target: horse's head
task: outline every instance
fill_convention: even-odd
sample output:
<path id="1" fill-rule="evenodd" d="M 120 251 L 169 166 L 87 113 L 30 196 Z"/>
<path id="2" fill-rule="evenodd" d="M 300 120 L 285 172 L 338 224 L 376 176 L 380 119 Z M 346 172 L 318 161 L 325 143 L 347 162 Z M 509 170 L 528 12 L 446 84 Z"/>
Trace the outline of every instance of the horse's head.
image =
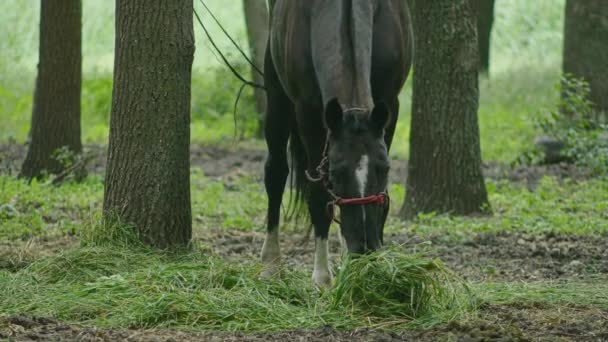
<path id="1" fill-rule="evenodd" d="M 384 197 L 387 188 L 389 165 L 387 149 L 384 139 L 384 129 L 389 119 L 390 114 L 386 104 L 378 103 L 372 112 L 361 110 L 352 110 L 344 112 L 337 100 L 331 100 L 325 109 L 325 121 L 330 133 L 328 154 L 329 162 L 329 176 L 333 192 L 339 199 L 337 203 L 340 207 L 341 233 L 345 240 L 349 252 L 359 254 L 375 250 L 381 247 L 383 230 L 388 208 L 388 198 Z"/>

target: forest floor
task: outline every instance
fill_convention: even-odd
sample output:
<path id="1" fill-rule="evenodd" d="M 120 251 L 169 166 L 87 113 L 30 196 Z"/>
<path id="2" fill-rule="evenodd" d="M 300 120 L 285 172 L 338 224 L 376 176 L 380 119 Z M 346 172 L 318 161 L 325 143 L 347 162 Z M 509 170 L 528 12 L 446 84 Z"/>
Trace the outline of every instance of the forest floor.
<path id="1" fill-rule="evenodd" d="M 494 211 L 492 218 L 421 217 L 417 222 L 403 223 L 393 216 L 387 228 L 387 240 L 411 251 L 424 242 L 431 243 L 430 256 L 438 258 L 470 284 L 481 300 L 477 308 L 463 317 L 436 324 L 429 328 L 381 330 L 366 326 L 344 328 L 321 324 L 313 328 L 272 331 L 263 328 L 237 333 L 221 327 L 217 331 L 172 325 L 105 324 L 85 316 L 79 320 L 61 308 L 41 308 L 32 303 L 25 305 L 0 304 L 0 338 L 17 341 L 44 340 L 113 341 L 177 341 L 200 340 L 223 341 L 393 341 L 408 340 L 495 341 L 527 340 L 608 341 L 608 213 L 608 181 L 590 177 L 585 171 L 569 165 L 514 167 L 499 163 L 487 163 L 484 167 Z M 36 263 L 78 248 L 80 241 L 78 227 L 87 217 L 82 210 L 98 211 L 102 192 L 99 185 L 67 185 L 70 194 L 79 189 L 88 194 L 71 199 L 67 194 L 50 195 L 43 190 L 36 189 L 28 195 L 8 177 L 20 163 L 25 151 L 21 145 L 1 145 L 0 150 L 3 190 L 17 215 L 0 216 L 0 288 Z M 227 207 L 225 215 L 209 219 L 206 212 L 218 209 L 202 207 L 197 192 L 209 200 L 209 191 L 220 184 L 223 192 L 212 196 L 232 196 L 228 200 L 252 196 L 255 202 L 264 198 L 260 181 L 265 152 L 259 149 L 241 149 L 212 146 L 192 146 L 192 170 L 201 169 L 205 176 L 194 176 L 193 187 L 194 240 L 208 253 L 234 264 L 256 262 L 263 239 L 263 202 L 235 211 Z M 314 243 L 308 240 L 304 228 L 287 227 L 282 235 L 281 245 L 286 268 L 311 272 Z M 95 157 L 89 168 L 93 183 L 98 183 L 105 167 L 105 149 L 101 146 L 87 146 Z M 394 160 L 392 176 L 396 194 L 393 199 L 400 204 L 399 188 L 406 170 L 405 161 Z M 330 250 L 334 265 L 340 261 L 340 246 L 336 234 L 331 234 Z M 32 200 L 26 196 L 35 196 L 40 222 L 26 211 Z M 227 219 L 234 215 L 246 216 L 255 211 L 256 218 Z M 88 202 L 71 206 L 72 201 Z M 32 229 L 38 223 L 42 229 Z"/>

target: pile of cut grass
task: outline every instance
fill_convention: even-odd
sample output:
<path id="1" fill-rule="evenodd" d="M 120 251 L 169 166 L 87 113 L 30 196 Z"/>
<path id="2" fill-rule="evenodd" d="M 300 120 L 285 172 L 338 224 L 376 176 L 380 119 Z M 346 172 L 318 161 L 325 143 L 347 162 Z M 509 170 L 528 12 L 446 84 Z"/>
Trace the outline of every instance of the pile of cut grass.
<path id="1" fill-rule="evenodd" d="M 454 298 L 463 294 L 453 290 L 459 286 L 451 277 L 435 277 L 444 274 L 440 263 L 422 260 L 416 261 L 423 256 L 412 256 L 407 261 L 416 266 L 416 272 L 411 267 L 398 277 L 399 282 L 385 285 L 392 288 L 406 286 L 400 290 L 411 294 L 408 300 L 415 303 L 416 311 L 403 311 L 401 306 L 387 306 L 380 310 L 375 310 L 372 318 L 363 310 L 349 310 L 346 282 L 358 282 L 363 279 L 352 274 L 364 260 L 348 261 L 344 268 L 350 275 L 339 275 L 334 289 L 320 293 L 312 287 L 309 273 L 298 270 L 285 270 L 280 279 L 262 280 L 258 278 L 260 268 L 257 263 L 231 263 L 196 248 L 188 252 L 169 254 L 151 250 L 141 246 L 99 246 L 90 243 L 53 257 L 44 258 L 15 273 L 0 271 L 0 312 L 9 315 L 51 316 L 61 320 L 111 328 L 176 328 L 190 330 L 273 331 L 300 329 L 314 329 L 328 325 L 338 329 L 350 329 L 360 327 L 401 327 L 433 324 L 445 322 L 447 310 L 453 315 L 465 312 L 470 308 L 453 306 Z M 406 257 L 399 257 L 397 250 L 391 249 L 379 254 L 373 262 L 376 267 L 380 264 L 387 270 L 405 266 Z M 407 282 L 402 275 L 415 273 L 418 279 Z M 373 279 L 378 284 L 389 280 L 379 276 Z M 369 285 L 354 284 L 353 288 L 364 288 Z M 394 295 L 389 292 L 382 292 L 390 297 Z M 383 301 L 375 294 L 374 300 Z M 421 291 L 420 286 L 430 289 Z M 426 270 L 434 275 L 425 275 Z"/>
<path id="2" fill-rule="evenodd" d="M 354 258 L 345 258 L 342 269 L 338 274 L 334 284 L 333 301 L 334 307 L 346 307 L 356 314 L 376 320 L 381 320 L 392 317 L 399 319 L 408 318 L 413 320 L 418 318 L 452 310 L 456 306 L 463 304 L 460 300 L 459 287 L 466 291 L 467 287 L 453 286 L 458 283 L 455 276 L 446 269 L 441 261 L 437 259 L 426 258 L 423 251 L 416 254 L 405 254 L 399 246 L 392 246 L 375 253 Z"/>

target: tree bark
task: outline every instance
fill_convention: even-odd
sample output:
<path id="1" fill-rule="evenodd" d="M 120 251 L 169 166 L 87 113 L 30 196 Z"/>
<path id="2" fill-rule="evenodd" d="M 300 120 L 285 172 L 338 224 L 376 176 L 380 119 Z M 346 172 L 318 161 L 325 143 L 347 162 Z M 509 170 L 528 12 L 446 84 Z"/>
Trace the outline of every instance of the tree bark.
<path id="1" fill-rule="evenodd" d="M 65 147 L 72 153 L 79 155 L 82 151 L 80 119 L 81 73 L 81 21 L 82 7 L 81 0 L 59 0 L 49 1 L 41 0 L 39 54 L 38 73 L 35 86 L 33 108 L 30 133 L 31 137 L 27 155 L 23 164 L 20 176 L 26 178 L 36 178 L 41 176 L 45 171 L 54 174 L 62 172 L 65 166 L 52 155 L 58 150 Z"/>
<path id="2" fill-rule="evenodd" d="M 264 58 L 269 30 L 269 18 L 267 5 L 265 0 L 243 0 L 244 9 L 247 29 L 251 59 L 259 70 L 263 70 Z M 263 137 L 264 128 L 264 120 L 266 109 L 266 94 L 263 89 L 255 88 L 256 110 L 259 118 L 258 133 L 258 137 Z M 254 82 L 258 84 L 264 84 L 264 77 L 252 67 L 252 74 Z"/>
<path id="3" fill-rule="evenodd" d="M 113 221 L 117 216 L 122 222 L 135 226 L 145 243 L 162 248 L 185 246 L 191 241 L 191 213 L 189 167 L 191 74 L 194 50 L 193 15 L 193 0 L 148 0 L 144 1 L 116 0 L 116 30 L 114 76 L 110 129 L 110 137 L 104 200 L 104 219 Z"/>
<path id="4" fill-rule="evenodd" d="M 480 59 L 479 68 L 481 74 L 489 74 L 490 62 L 491 34 L 494 18 L 494 10 L 495 0 L 476 0 L 477 4 L 477 27 L 478 33 L 479 55 L 479 61 Z"/>
<path id="5" fill-rule="evenodd" d="M 608 120 L 608 3 L 604 0 L 566 0 L 563 58 L 563 71 L 572 75 L 577 78 L 583 78 L 589 83 L 591 90 L 590 99 L 604 120 Z"/>
<path id="6" fill-rule="evenodd" d="M 414 64 L 413 103 L 410 142 L 410 157 L 406 187 L 406 200 L 402 209 L 402 216 L 407 219 L 413 218 L 419 213 L 437 212 L 466 215 L 490 210 L 481 167 L 481 158 L 477 112 L 479 95 L 478 80 L 478 48 L 475 13 L 472 2 L 468 0 L 434 0 L 430 1 L 416 1 L 413 13 L 416 45 Z"/>

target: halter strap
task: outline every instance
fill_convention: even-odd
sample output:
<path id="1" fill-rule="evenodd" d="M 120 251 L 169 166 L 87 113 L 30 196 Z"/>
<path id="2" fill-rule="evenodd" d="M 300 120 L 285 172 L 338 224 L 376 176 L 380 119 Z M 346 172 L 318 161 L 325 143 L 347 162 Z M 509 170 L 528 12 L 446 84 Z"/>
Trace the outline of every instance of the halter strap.
<path id="1" fill-rule="evenodd" d="M 340 224 L 340 221 L 335 216 L 335 206 L 343 207 L 344 206 L 373 204 L 386 205 L 388 202 L 388 194 L 385 192 L 381 192 L 377 194 L 364 197 L 352 198 L 343 198 L 336 195 L 332 190 L 332 185 L 329 176 L 329 160 L 328 156 L 329 142 L 329 132 L 328 132 L 320 163 L 315 169 L 316 176 L 311 175 L 309 171 L 305 169 L 305 175 L 309 181 L 315 183 L 322 182 L 323 185 L 326 191 L 332 198 L 327 204 L 328 217 Z"/>

